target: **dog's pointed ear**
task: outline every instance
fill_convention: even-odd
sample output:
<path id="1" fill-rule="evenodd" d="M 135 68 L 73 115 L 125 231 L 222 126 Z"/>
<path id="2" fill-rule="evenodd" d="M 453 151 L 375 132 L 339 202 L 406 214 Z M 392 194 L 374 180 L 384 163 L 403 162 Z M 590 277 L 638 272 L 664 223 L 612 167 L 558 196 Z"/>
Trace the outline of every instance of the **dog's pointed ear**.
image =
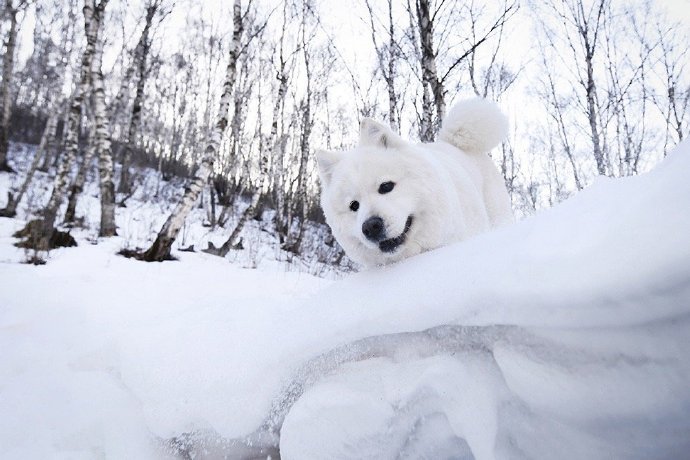
<path id="1" fill-rule="evenodd" d="M 386 148 L 393 148 L 401 146 L 406 142 L 402 138 L 392 131 L 389 127 L 370 118 L 363 118 L 360 125 L 360 146 L 372 146 Z"/>
<path id="2" fill-rule="evenodd" d="M 326 185 L 330 182 L 334 166 L 340 161 L 342 154 L 341 152 L 328 151 L 320 149 L 316 151 L 316 156 L 319 174 L 322 184 Z"/>

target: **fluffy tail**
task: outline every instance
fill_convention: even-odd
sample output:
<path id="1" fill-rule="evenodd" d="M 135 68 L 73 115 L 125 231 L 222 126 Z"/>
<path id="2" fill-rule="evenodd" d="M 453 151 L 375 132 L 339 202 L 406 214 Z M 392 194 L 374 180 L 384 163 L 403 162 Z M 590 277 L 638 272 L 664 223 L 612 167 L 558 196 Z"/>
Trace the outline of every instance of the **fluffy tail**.
<path id="1" fill-rule="evenodd" d="M 444 119 L 439 135 L 440 139 L 451 144 L 468 153 L 486 153 L 498 145 L 508 136 L 508 120 L 496 103 L 480 98 L 476 98 L 459 102 L 451 109 Z"/>

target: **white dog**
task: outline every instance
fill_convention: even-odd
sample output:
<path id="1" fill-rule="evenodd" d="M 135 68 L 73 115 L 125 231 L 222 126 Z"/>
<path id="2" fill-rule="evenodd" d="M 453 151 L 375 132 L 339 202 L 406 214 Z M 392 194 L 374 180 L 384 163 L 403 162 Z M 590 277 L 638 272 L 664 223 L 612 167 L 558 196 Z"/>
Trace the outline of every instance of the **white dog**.
<path id="1" fill-rule="evenodd" d="M 370 119 L 362 120 L 359 146 L 348 152 L 318 151 L 317 158 L 322 188 L 321 204 L 334 236 L 352 259 L 366 266 L 384 265 L 434 248 L 465 239 L 494 227 L 514 221 L 509 198 L 501 175 L 487 154 L 505 138 L 508 128 L 507 119 L 494 103 L 481 99 L 475 99 L 458 103 L 446 116 L 439 133 L 439 141 L 432 143 L 412 144 L 403 140 L 388 127 Z"/>

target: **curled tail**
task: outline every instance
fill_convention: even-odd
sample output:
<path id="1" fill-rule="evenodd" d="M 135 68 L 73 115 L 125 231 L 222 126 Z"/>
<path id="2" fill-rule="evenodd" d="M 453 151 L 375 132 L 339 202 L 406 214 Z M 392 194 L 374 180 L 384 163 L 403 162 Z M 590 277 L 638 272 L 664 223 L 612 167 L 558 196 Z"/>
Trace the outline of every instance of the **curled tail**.
<path id="1" fill-rule="evenodd" d="M 447 142 L 468 153 L 486 153 L 498 145 L 508 136 L 508 122 L 507 118 L 495 103 L 485 99 L 476 98 L 459 102 L 453 106 L 444 119 L 439 135 L 440 140 Z"/>

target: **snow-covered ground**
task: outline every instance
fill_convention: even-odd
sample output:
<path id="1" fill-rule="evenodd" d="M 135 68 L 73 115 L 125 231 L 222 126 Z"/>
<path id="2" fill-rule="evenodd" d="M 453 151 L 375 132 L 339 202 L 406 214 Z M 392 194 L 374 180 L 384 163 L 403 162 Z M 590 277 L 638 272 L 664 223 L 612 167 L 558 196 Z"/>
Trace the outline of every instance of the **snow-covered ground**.
<path id="1" fill-rule="evenodd" d="M 560 206 L 507 228 L 413 258 L 391 267 L 359 273 L 338 281 L 327 281 L 269 264 L 248 271 L 206 254 L 179 253 L 181 261 L 150 265 L 113 255 L 123 244 L 123 237 L 54 252 L 46 266 L 17 264 L 22 257 L 9 236 L 22 222 L 0 218 L 0 444 L 3 458 L 154 458 L 167 455 L 161 447 L 187 432 L 184 449 L 197 458 L 264 452 L 279 447 L 282 458 L 684 458 L 690 450 L 690 207 L 690 144 L 686 142 L 654 171 L 640 177 L 600 181 Z"/>
<path id="2" fill-rule="evenodd" d="M 326 234 L 324 225 L 306 224 L 301 256 L 282 250 L 273 230 L 273 210 L 266 210 L 260 222 L 249 218 L 240 236 L 245 250 L 239 251 L 231 250 L 225 258 L 235 265 L 246 268 L 258 268 L 275 271 L 293 271 L 309 273 L 323 278 L 336 279 L 352 271 L 355 264 L 345 256 L 337 267 L 331 262 L 337 258 L 337 249 L 332 245 L 323 244 L 325 240 L 332 240 Z M 135 194 L 126 200 L 126 207 L 116 207 L 116 219 L 119 238 L 115 239 L 120 249 L 148 248 L 168 216 L 181 197 L 184 187 L 183 179 L 175 177 L 169 181 L 163 180 L 157 171 L 146 168 L 134 167 Z M 241 213 L 248 203 L 239 198 L 235 200 L 225 228 L 217 227 L 211 228 L 208 224 L 208 190 L 204 188 L 200 202 L 204 204 L 192 209 L 172 249 L 194 248 L 197 252 L 207 248 L 209 241 L 220 247 L 233 229 Z M 96 242 L 100 217 L 100 207 L 97 172 L 94 159 L 83 192 L 77 202 L 76 213 L 78 224 L 70 231 L 78 240 Z M 52 176 L 37 170 L 35 178 L 17 211 L 18 220 L 14 224 L 14 230 L 22 228 L 27 220 L 34 218 L 47 202 L 52 190 Z M 16 143 L 11 145 L 10 157 L 13 165 L 21 174 L 0 174 L 0 207 L 5 207 L 7 200 L 7 191 L 19 189 L 35 150 L 34 145 Z M 0 261 L 25 261 L 28 255 L 18 251 L 0 252 Z M 115 164 L 115 176 L 119 178 L 119 164 Z M 221 214 L 221 206 L 217 205 L 217 213 Z M 118 200 L 124 198 L 118 194 Z"/>

